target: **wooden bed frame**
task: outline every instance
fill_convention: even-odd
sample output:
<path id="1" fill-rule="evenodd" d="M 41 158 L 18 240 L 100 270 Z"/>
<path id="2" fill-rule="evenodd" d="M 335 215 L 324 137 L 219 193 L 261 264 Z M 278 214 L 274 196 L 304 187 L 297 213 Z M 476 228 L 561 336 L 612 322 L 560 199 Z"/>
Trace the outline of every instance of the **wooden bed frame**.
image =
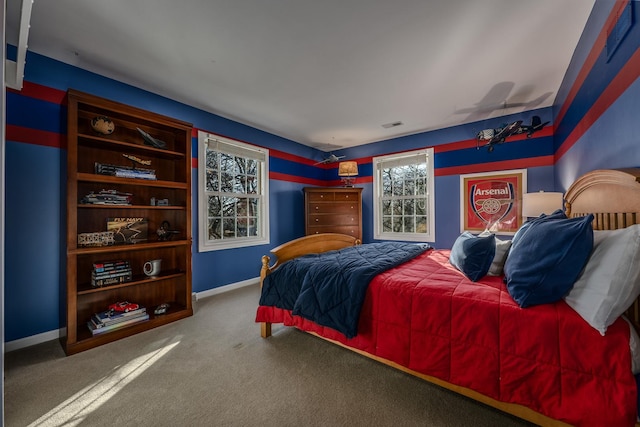
<path id="1" fill-rule="evenodd" d="M 640 223 L 640 168 L 611 170 L 596 170 L 588 173 L 577 179 L 565 193 L 565 211 L 568 217 L 584 216 L 593 213 L 595 217 L 593 224 L 594 230 L 613 230 Z M 550 418 L 522 405 L 498 401 L 468 388 L 458 386 L 432 376 L 426 375 L 385 359 L 345 345 L 312 332 L 307 332 L 322 339 L 333 343 L 372 359 L 495 408 L 504 412 L 542 426 L 569 426 L 566 423 Z M 350 236 L 333 233 L 327 233 L 307 236 L 288 242 L 271 250 L 278 260 L 270 267 L 270 256 L 262 256 L 261 285 L 265 277 L 280 265 L 287 261 L 302 255 L 323 252 L 360 244 L 359 240 Z M 640 334 L 640 297 L 625 314 Z M 272 335 L 272 323 L 261 322 L 261 337 L 266 338 Z"/>

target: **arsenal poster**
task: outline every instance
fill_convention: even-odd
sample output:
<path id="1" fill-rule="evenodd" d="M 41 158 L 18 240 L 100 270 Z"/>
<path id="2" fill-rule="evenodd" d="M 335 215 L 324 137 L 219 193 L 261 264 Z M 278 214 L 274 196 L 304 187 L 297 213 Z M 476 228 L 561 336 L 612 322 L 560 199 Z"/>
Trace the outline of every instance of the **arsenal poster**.
<path id="1" fill-rule="evenodd" d="M 522 224 L 521 208 L 522 200 L 522 194 L 526 192 L 526 169 L 460 175 L 461 191 L 461 231 L 481 232 L 487 230 L 497 234 L 513 234 Z"/>

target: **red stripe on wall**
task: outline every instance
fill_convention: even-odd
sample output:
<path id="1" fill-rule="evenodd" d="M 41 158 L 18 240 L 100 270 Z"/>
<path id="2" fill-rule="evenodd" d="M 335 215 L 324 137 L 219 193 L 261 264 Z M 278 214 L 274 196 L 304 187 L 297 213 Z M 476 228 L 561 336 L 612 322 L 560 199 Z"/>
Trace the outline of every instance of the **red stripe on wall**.
<path id="1" fill-rule="evenodd" d="M 66 91 L 64 91 L 26 81 L 24 81 L 22 91 L 7 88 L 7 90 L 25 96 L 42 100 L 61 105 L 66 105 Z"/>
<path id="2" fill-rule="evenodd" d="M 569 150 L 599 118 L 626 90 L 632 84 L 640 77 L 640 48 L 639 48 L 607 87 L 568 136 L 555 153 L 555 157 L 556 161 L 569 151 Z"/>
<path id="3" fill-rule="evenodd" d="M 546 166 L 553 166 L 554 162 L 554 158 L 552 154 L 547 156 L 544 156 L 529 158 L 513 160 L 494 162 L 460 166 L 441 168 L 436 168 L 434 172 L 435 176 L 443 176 L 473 173 L 487 172 L 503 170 L 526 168 Z"/>
<path id="4" fill-rule="evenodd" d="M 39 130 L 13 125 L 6 124 L 6 140 L 58 148 L 66 149 L 66 136 L 60 133 Z"/>
<path id="5" fill-rule="evenodd" d="M 310 185 L 317 186 L 327 186 L 326 181 L 314 179 L 306 178 L 277 172 L 269 171 L 269 179 L 284 181 Z"/>
<path id="6" fill-rule="evenodd" d="M 617 18 L 628 3 L 628 0 L 623 1 L 618 1 L 616 6 L 613 7 L 602 29 L 594 43 L 590 52 L 586 59 L 571 88 L 555 120 L 555 124 L 559 124 L 568 110 L 579 90 L 582 86 L 588 75 L 591 71 L 595 63 L 606 46 L 607 35 L 607 31 L 614 25 Z"/>

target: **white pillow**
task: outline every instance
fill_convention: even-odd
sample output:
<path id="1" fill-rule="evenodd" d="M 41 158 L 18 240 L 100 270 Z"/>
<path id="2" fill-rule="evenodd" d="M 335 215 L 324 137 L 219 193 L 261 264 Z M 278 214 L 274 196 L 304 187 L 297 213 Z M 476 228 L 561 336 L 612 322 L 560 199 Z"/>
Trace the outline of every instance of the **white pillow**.
<path id="1" fill-rule="evenodd" d="M 566 303 L 575 310 L 580 316 L 604 336 L 608 327 L 627 309 L 640 294 L 640 223 L 626 228 L 608 231 L 594 231 L 594 247 L 587 263 L 572 289 L 565 298 Z"/>
<path id="2" fill-rule="evenodd" d="M 496 246 L 495 255 L 491 265 L 486 275 L 493 276 L 501 276 L 503 273 L 503 269 L 507 256 L 509 250 L 511 246 L 512 240 L 501 240 L 495 237 L 495 244 Z M 479 234 L 479 237 L 483 237 L 493 234 L 486 230 Z"/>

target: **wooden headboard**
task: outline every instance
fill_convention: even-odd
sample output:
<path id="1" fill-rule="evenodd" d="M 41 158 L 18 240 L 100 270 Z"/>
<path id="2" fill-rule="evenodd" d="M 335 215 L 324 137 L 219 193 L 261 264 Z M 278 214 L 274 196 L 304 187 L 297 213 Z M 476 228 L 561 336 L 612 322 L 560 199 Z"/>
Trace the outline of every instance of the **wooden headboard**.
<path id="1" fill-rule="evenodd" d="M 623 228 L 640 222 L 640 168 L 628 168 L 630 169 L 604 170 L 595 170 L 584 175 L 577 179 L 565 193 L 565 201 L 566 213 L 568 217 L 584 216 L 590 213 L 594 214 L 593 226 L 595 230 L 609 230 Z"/>
<path id="2" fill-rule="evenodd" d="M 605 170 L 595 170 L 585 174 L 574 182 L 565 194 L 565 209 L 567 216 L 572 217 L 584 216 L 590 213 L 594 214 L 593 226 L 595 230 L 611 230 L 623 228 L 640 223 L 640 168 L 627 168 L 629 169 Z M 638 298 L 625 314 L 640 334 L 640 300 Z"/>

